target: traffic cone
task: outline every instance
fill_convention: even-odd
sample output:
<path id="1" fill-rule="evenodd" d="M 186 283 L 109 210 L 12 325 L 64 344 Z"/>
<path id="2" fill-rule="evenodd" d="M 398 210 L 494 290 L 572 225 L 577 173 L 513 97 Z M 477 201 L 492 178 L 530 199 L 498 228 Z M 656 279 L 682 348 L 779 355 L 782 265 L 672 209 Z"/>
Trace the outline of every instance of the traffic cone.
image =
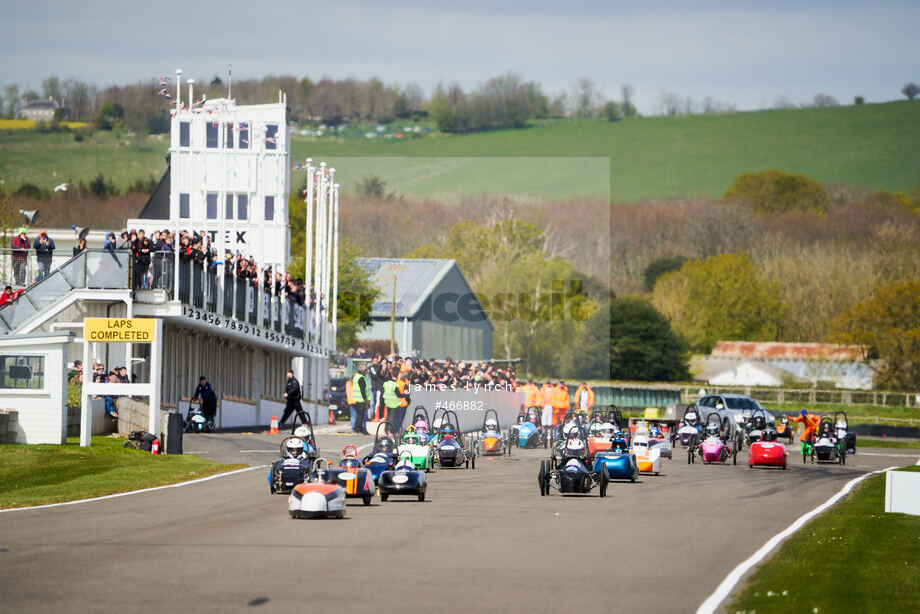
<path id="1" fill-rule="evenodd" d="M 280 434 L 280 431 L 278 427 L 278 420 L 277 416 L 272 416 L 270 424 L 269 434 Z"/>
<path id="2" fill-rule="evenodd" d="M 329 424 L 334 426 L 335 422 L 335 417 L 334 410 L 330 409 L 329 414 Z"/>

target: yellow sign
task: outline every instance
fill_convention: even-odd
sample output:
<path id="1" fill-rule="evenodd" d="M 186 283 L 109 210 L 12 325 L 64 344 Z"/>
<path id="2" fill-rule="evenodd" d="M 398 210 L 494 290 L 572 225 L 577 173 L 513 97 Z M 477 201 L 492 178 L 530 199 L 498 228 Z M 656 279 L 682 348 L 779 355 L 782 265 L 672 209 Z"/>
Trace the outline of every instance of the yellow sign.
<path id="1" fill-rule="evenodd" d="M 84 339 L 93 342 L 113 342 L 148 343 L 155 340 L 155 319 L 149 318 L 84 318 Z"/>

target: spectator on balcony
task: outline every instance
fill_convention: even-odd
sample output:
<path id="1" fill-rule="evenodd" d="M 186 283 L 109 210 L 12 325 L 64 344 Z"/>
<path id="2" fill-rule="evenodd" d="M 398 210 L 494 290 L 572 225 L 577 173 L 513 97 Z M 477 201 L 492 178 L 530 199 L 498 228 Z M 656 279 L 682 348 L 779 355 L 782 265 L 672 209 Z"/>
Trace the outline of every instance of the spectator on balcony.
<path id="1" fill-rule="evenodd" d="M 11 240 L 12 254 L 12 260 L 16 285 L 21 286 L 25 285 L 28 253 L 31 245 L 30 241 L 26 233 L 26 227 L 19 227 L 17 235 Z"/>
<path id="2" fill-rule="evenodd" d="M 47 276 L 51 269 L 53 254 L 55 247 L 54 241 L 48 235 L 43 227 L 39 232 L 39 236 L 35 240 L 33 246 L 35 250 L 38 263 L 38 276 L 37 280 L 40 280 Z"/>
<path id="3" fill-rule="evenodd" d="M 73 255 L 74 257 L 78 255 L 87 249 L 87 242 L 85 238 L 79 238 L 77 245 L 73 249 Z"/>
<path id="4" fill-rule="evenodd" d="M 137 233 L 133 248 L 134 270 L 134 289 L 149 289 L 152 280 L 148 276 L 151 259 L 151 254 L 153 250 L 153 245 L 150 239 L 146 238 L 144 230 L 140 229 Z"/>
<path id="5" fill-rule="evenodd" d="M 116 236 L 113 232 L 109 232 L 106 237 L 103 247 L 104 250 L 115 251 L 117 248 Z"/>
<path id="6" fill-rule="evenodd" d="M 117 250 L 131 250 L 132 248 L 131 233 L 134 233 L 133 229 L 130 234 L 128 231 L 122 231 L 121 236 L 121 241 L 118 245 Z"/>
<path id="7" fill-rule="evenodd" d="M 22 289 L 14 291 L 11 286 L 7 285 L 4 290 L 0 296 L 0 306 L 7 304 L 7 303 L 15 301 L 18 297 L 25 289 Z"/>

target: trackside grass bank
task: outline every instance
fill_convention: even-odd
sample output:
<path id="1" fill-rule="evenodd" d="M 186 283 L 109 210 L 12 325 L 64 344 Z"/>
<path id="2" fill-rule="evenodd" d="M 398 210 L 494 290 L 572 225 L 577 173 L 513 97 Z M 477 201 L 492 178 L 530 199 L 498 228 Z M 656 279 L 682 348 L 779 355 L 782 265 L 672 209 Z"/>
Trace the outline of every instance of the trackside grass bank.
<path id="1" fill-rule="evenodd" d="M 246 466 L 218 464 L 193 455 L 153 455 L 149 452 L 123 448 L 124 438 L 93 437 L 92 447 L 80 448 L 78 438 L 68 438 L 66 445 L 0 445 L 0 509 L 56 503 L 94 497 L 175 483 L 207 476 Z"/>
<path id="2" fill-rule="evenodd" d="M 754 574 L 736 601 L 726 608 L 726 612 L 765 613 L 807 612 L 816 613 L 849 612 L 920 612 L 920 559 L 916 556 L 920 547 L 920 517 L 903 514 L 885 514 L 884 509 L 885 475 L 880 474 L 869 478 L 833 508 L 807 524 L 784 544 L 775 555 Z M 920 467 L 908 467 L 906 471 L 920 471 Z"/>
<path id="3" fill-rule="evenodd" d="M 915 449 L 920 450 L 920 441 L 912 441 L 885 439 L 879 439 L 857 438 L 857 447 L 900 449 Z"/>

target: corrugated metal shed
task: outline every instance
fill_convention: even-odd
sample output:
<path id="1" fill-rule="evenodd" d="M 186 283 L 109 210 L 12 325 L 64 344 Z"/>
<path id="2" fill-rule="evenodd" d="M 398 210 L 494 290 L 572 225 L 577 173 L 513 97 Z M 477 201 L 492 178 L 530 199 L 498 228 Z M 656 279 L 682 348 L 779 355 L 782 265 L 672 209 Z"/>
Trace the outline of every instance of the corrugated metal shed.
<path id="1" fill-rule="evenodd" d="M 381 291 L 372 307 L 371 317 L 390 317 L 393 298 L 393 277 L 396 276 L 396 318 L 413 318 L 439 282 L 457 263 L 451 259 L 402 259 L 358 258 L 356 263 L 371 274 L 371 281 Z"/>
<path id="2" fill-rule="evenodd" d="M 358 334 L 360 339 L 388 339 L 392 333 L 401 354 L 440 359 L 448 356 L 459 359 L 482 360 L 492 358 L 492 334 L 494 327 L 455 261 L 447 259 L 397 259 L 368 258 L 357 260 L 357 264 L 370 274 L 371 281 L 381 292 L 372 307 L 370 325 Z M 390 317 L 395 303 L 395 320 L 391 330 Z M 393 280 L 395 274 L 396 280 L 396 291 L 393 297 Z"/>

